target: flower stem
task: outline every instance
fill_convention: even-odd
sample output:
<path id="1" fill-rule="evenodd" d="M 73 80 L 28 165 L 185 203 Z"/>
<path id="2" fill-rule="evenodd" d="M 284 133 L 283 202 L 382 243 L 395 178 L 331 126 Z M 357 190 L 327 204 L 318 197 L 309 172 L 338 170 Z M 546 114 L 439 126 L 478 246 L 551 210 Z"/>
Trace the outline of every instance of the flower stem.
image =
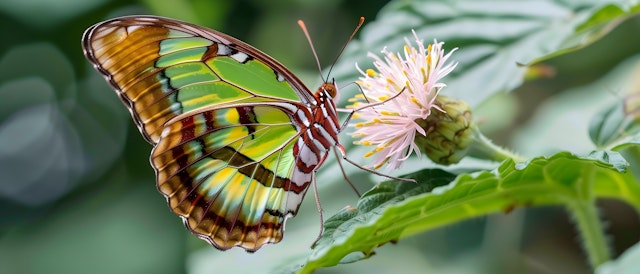
<path id="1" fill-rule="evenodd" d="M 584 248 L 593 270 L 595 269 L 600 265 L 610 260 L 611 256 L 610 251 L 607 244 L 605 235 L 600 221 L 595 203 L 593 200 L 589 201 L 580 200 L 566 204 L 567 207 L 577 224 L 577 228 L 583 241 Z"/>
<path id="2" fill-rule="evenodd" d="M 473 142 L 470 144 L 470 148 L 468 154 L 470 156 L 496 161 L 502 161 L 508 159 L 512 159 L 516 162 L 523 162 L 526 160 L 525 158 L 499 146 L 495 145 L 492 141 L 482 134 L 478 128 L 479 127 L 475 127 L 474 138 Z"/>

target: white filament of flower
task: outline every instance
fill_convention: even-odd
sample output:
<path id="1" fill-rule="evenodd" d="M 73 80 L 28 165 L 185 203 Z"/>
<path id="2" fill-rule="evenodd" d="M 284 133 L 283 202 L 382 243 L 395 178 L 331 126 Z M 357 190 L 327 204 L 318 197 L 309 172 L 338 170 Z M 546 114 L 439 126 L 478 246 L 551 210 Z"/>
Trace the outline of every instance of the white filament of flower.
<path id="1" fill-rule="evenodd" d="M 443 43 L 436 40 L 425 48 L 422 40 L 418 38 L 417 34 L 413 31 L 417 48 L 413 46 L 409 40 L 405 38 L 404 54 L 389 52 L 386 48 L 382 50 L 383 59 L 372 53 L 367 54 L 374 59 L 373 65 L 376 69 L 368 69 L 364 71 L 356 65 L 357 70 L 363 75 L 357 82 L 361 87 L 364 95 L 360 94 L 349 100 L 354 103 L 348 107 L 357 108 L 370 103 L 382 102 L 400 93 L 396 98 L 373 108 L 366 108 L 357 112 L 353 117 L 364 121 L 354 124 L 355 130 L 352 137 L 361 139 L 353 143 L 368 146 L 376 146 L 373 150 L 366 153 L 365 157 L 375 156 L 373 167 L 378 168 L 387 163 L 391 169 L 395 169 L 415 151 L 418 156 L 420 152 L 414 142 L 416 133 L 426 135 L 425 130 L 415 121 L 426 119 L 434 108 L 441 111 L 434 103 L 435 98 L 446 85 L 439 81 L 456 67 L 457 63 L 445 63 L 456 49 L 451 50 L 446 56 L 443 47 Z"/>

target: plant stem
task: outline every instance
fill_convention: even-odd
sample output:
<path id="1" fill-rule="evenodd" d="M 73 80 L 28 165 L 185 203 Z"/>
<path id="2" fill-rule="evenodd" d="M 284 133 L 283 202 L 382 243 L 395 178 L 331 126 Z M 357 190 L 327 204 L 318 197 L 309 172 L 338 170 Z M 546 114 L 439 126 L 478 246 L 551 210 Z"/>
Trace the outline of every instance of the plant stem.
<path id="1" fill-rule="evenodd" d="M 512 159 L 516 162 L 523 162 L 527 159 L 510 151 L 494 144 L 493 142 L 481 133 L 477 126 L 476 128 L 475 126 L 474 139 L 470 145 L 470 149 L 468 155 L 480 158 L 485 159 L 496 161 L 503 161 L 507 159 Z"/>
<path id="2" fill-rule="evenodd" d="M 573 202 L 567 203 L 567 207 L 577 224 L 577 228 L 583 241 L 583 246 L 593 270 L 595 269 L 600 265 L 610 260 L 611 256 L 606 240 L 606 237 L 598 215 L 598 211 L 594 200 L 584 201 L 586 200 L 578 200 Z"/>

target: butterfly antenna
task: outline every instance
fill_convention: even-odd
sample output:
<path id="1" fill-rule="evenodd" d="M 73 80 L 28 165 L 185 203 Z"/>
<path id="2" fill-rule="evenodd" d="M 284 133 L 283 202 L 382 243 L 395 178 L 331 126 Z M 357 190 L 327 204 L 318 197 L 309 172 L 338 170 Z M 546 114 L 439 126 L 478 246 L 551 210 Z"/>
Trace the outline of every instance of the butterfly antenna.
<path id="1" fill-rule="evenodd" d="M 310 46 L 316 61 L 317 67 L 319 71 L 320 77 L 322 77 L 322 70 L 320 62 L 316 51 L 305 24 L 302 20 L 298 20 L 298 24 L 302 30 L 306 37 Z M 323 82 L 327 82 L 327 80 L 323 78 Z"/>
<path id="2" fill-rule="evenodd" d="M 327 79 L 329 76 L 334 66 L 341 55 L 344 51 L 347 46 L 350 42 L 354 38 L 356 34 L 364 23 L 364 17 L 361 16 L 358 23 L 356 27 L 352 33 L 344 44 L 336 57 L 332 63 L 332 64 L 327 74 Z"/>

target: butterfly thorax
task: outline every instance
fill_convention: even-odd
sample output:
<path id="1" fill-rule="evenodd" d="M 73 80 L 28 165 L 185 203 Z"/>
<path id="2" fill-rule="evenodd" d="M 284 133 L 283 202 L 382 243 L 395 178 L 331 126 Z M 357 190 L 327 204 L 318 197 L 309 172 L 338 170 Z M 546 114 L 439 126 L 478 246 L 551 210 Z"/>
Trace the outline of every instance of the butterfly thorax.
<path id="1" fill-rule="evenodd" d="M 338 116 L 333 98 L 338 93 L 335 84 L 326 82 L 314 94 L 315 101 L 310 106 L 307 110 L 307 117 L 310 121 L 301 121 L 300 124 L 303 128 L 301 137 L 298 141 L 297 148 L 298 151 L 306 151 L 311 153 L 303 153 L 300 155 L 314 155 L 308 159 L 300 159 L 297 164 L 299 168 L 308 172 L 315 171 L 319 165 L 323 162 L 326 157 L 328 151 L 334 146 L 339 144 L 338 135 L 340 131 L 340 125 L 338 120 Z"/>
<path id="2" fill-rule="evenodd" d="M 314 120 L 314 127 L 317 131 L 312 132 L 315 138 L 326 142 L 325 143 L 324 147 L 327 151 L 333 146 L 339 144 L 338 133 L 341 131 L 335 103 L 334 101 L 338 93 L 337 87 L 332 83 L 324 82 L 314 95 L 318 106 L 312 109 Z"/>

